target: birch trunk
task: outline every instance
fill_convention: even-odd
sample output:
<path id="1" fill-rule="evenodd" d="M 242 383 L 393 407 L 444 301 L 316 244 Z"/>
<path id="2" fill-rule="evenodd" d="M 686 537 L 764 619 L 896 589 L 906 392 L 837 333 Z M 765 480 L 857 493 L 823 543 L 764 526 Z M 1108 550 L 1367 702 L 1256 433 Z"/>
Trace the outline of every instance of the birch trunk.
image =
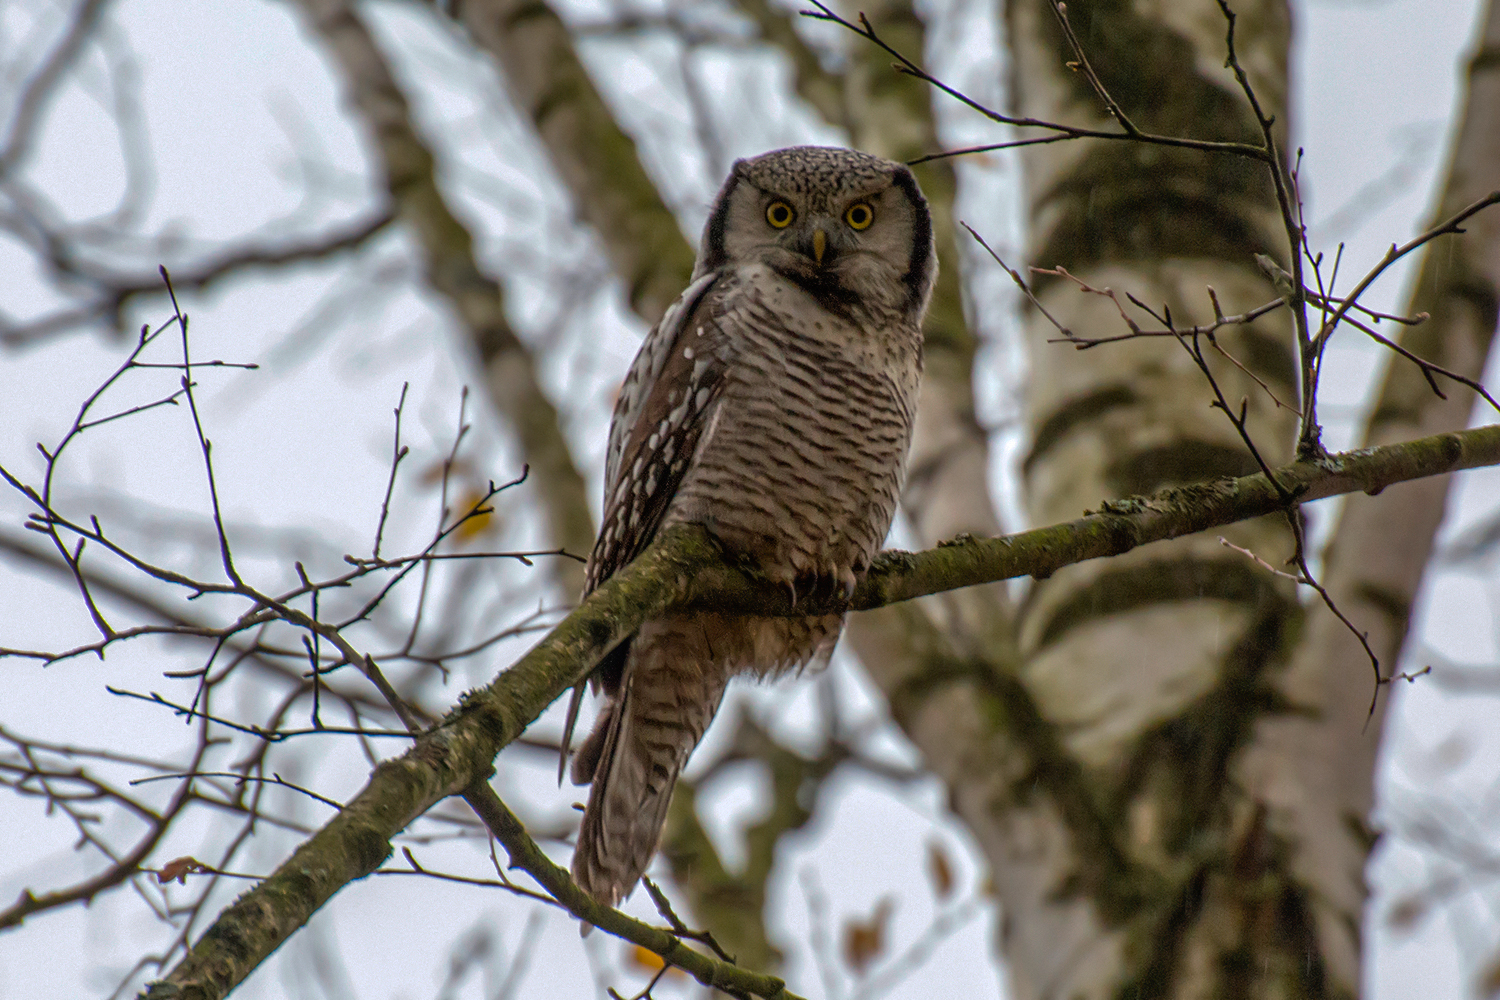
<path id="1" fill-rule="evenodd" d="M 1268 826 L 1266 802 L 1232 777 L 1261 720 L 1297 710 L 1275 696 L 1303 615 L 1289 587 L 1209 534 L 1151 547 L 1107 563 L 1072 567 L 1034 585 L 1020 612 L 1017 696 L 1031 706 L 1035 766 L 1067 777 L 1049 786 L 1016 781 L 992 803 L 1015 817 L 994 876 L 1006 918 L 1002 940 L 1016 998 L 1344 996 L 1357 990 L 1357 965 L 1330 957 L 1307 886 L 1290 861 L 1297 847 Z M 1213 320 L 1208 285 L 1231 314 L 1275 298 L 1253 261 L 1256 252 L 1287 260 L 1273 188 L 1263 168 L 1245 159 L 1133 143 L 1069 142 L 1030 148 L 1024 155 L 1029 216 L 1029 263 L 1065 269 L 1096 288 L 1129 291 L 1185 325 Z M 1045 523 L 1116 497 L 1253 469 L 1255 462 L 1228 419 L 1209 408 L 1209 387 L 1182 347 L 1170 339 L 1140 340 L 1081 351 L 1046 342 L 1056 329 L 1034 308 L 1024 322 L 1033 368 L 1028 409 L 1032 441 L 1024 463 L 1026 497 L 1033 522 Z M 1069 3 L 1068 15 L 1094 69 L 1128 116 L 1149 131 L 1214 140 L 1258 142 L 1260 129 L 1224 64 L 1225 23 L 1213 4 Z M 1083 75 L 1047 2 L 1007 6 L 1017 113 L 1103 129 L 1115 128 Z M 1239 57 L 1264 108 L 1285 123 L 1289 19 L 1284 3 L 1237 4 Z M 1289 404 L 1298 392 L 1293 342 L 1285 316 L 1275 314 L 1220 338 L 1222 345 Z M 1248 399 L 1249 432 L 1269 463 L 1285 460 L 1295 433 L 1295 415 L 1228 361 L 1213 368 L 1228 400 Z M 1088 337 L 1125 332 L 1116 304 L 1062 279 L 1042 276 L 1035 286 L 1040 303 L 1064 326 Z M 1286 521 L 1267 517 L 1224 531 L 1225 538 L 1277 565 L 1292 551 Z"/>

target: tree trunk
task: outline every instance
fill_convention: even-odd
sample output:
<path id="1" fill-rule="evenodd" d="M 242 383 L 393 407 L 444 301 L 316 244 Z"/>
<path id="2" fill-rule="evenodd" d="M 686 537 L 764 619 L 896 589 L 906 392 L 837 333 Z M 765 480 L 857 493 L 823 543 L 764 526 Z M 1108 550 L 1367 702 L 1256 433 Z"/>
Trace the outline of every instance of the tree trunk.
<path id="1" fill-rule="evenodd" d="M 994 872 L 1006 920 L 1002 940 L 1017 997 L 1352 997 L 1358 985 L 1357 923 L 1331 930 L 1294 862 L 1299 845 L 1271 823 L 1264 790 L 1234 778 L 1261 721 L 1300 711 L 1277 693 L 1304 616 L 1289 585 L 1212 535 L 1141 549 L 1120 560 L 1072 567 L 1036 584 L 1021 608 L 1019 693 L 1033 710 L 1040 765 L 1067 780 L 1009 787 L 1016 814 L 1009 861 Z M 1273 187 L 1264 167 L 1244 158 L 1132 143 L 1088 141 L 1032 147 L 1025 152 L 1032 264 L 1066 270 L 1097 289 L 1127 290 L 1183 325 L 1213 320 L 1210 285 L 1229 314 L 1276 298 L 1252 258 L 1258 252 L 1288 262 Z M 1183 347 L 1168 337 L 1079 350 L 1046 342 L 1057 329 L 1034 307 L 1024 321 L 1033 367 L 1029 413 L 1032 442 L 1023 466 L 1030 515 L 1039 524 L 1076 514 L 1102 500 L 1250 470 L 1257 464 L 1225 415 L 1209 409 L 1209 387 Z M 1213 6 L 1073 2 L 1066 12 L 1094 70 L 1128 117 L 1147 131 L 1211 140 L 1259 142 L 1261 130 L 1225 63 L 1225 23 Z M 1248 429 L 1260 453 L 1272 464 L 1287 457 L 1294 435 L 1298 377 L 1285 310 L 1219 334 L 1220 345 L 1267 384 L 1269 391 L 1222 357 L 1212 370 L 1228 401 L 1248 400 Z M 1117 129 L 1081 72 L 1049 3 L 1033 0 L 1007 7 L 1019 114 L 1107 130 Z M 1263 106 L 1284 134 L 1289 17 L 1283 2 L 1236 4 L 1238 55 Z M 1064 326 L 1086 337 L 1126 332 L 1116 304 L 1061 277 L 1042 275 L 1035 282 L 1039 302 Z M 1224 538 L 1277 566 L 1292 552 L 1291 531 L 1283 518 L 1265 518 L 1224 531 Z M 1367 844 L 1345 837 L 1345 860 L 1359 871 Z M 1369 675 L 1346 696 L 1367 704 Z"/>

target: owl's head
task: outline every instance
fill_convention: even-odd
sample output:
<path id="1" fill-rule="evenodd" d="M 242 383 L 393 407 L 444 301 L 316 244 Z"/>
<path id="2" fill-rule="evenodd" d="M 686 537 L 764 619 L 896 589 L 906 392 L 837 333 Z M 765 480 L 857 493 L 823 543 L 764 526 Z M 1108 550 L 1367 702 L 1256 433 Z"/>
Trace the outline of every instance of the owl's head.
<path id="1" fill-rule="evenodd" d="M 736 162 L 718 196 L 704 232 L 695 277 L 725 266 L 760 262 L 800 286 L 831 309 L 842 312 L 856 306 L 878 313 L 899 313 L 916 325 L 922 321 L 936 276 L 937 265 L 928 205 L 911 171 L 905 165 L 845 148 L 804 146 L 783 149 Z"/>

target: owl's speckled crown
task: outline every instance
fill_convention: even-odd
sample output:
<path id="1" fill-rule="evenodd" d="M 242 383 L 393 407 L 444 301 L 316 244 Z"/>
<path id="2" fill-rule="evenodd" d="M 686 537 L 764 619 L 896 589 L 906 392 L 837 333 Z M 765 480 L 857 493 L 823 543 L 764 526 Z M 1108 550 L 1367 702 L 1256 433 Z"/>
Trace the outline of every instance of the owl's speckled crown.
<path id="1" fill-rule="evenodd" d="M 772 151 L 759 156 L 738 161 L 731 172 L 731 180 L 743 179 L 759 187 L 790 193 L 794 192 L 810 198 L 836 198 L 891 183 L 898 174 L 910 174 L 904 165 L 865 152 L 839 147 L 797 146 Z"/>

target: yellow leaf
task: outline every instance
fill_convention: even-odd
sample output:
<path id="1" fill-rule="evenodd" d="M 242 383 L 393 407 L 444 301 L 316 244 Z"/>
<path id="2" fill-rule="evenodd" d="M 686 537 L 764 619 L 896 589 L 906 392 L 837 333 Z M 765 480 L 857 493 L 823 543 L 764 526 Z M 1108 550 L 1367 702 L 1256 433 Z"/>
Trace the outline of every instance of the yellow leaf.
<path id="1" fill-rule="evenodd" d="M 658 954 L 641 945 L 632 945 L 629 951 L 629 957 L 631 962 L 642 970 L 654 974 L 662 970 L 666 963 Z M 665 976 L 670 977 L 686 977 L 687 973 L 674 966 L 666 969 Z"/>
<path id="2" fill-rule="evenodd" d="M 641 945 L 633 945 L 630 950 L 630 959 L 636 966 L 653 973 L 662 969 L 665 963 L 661 956 Z"/>
<path id="3" fill-rule="evenodd" d="M 490 530 L 495 524 L 493 507 L 487 507 L 481 512 L 468 517 L 459 524 L 454 533 L 455 537 L 461 541 L 473 540 Z M 469 513 L 483 500 L 484 494 L 474 490 L 469 490 L 464 494 L 456 508 L 460 515 Z"/>

